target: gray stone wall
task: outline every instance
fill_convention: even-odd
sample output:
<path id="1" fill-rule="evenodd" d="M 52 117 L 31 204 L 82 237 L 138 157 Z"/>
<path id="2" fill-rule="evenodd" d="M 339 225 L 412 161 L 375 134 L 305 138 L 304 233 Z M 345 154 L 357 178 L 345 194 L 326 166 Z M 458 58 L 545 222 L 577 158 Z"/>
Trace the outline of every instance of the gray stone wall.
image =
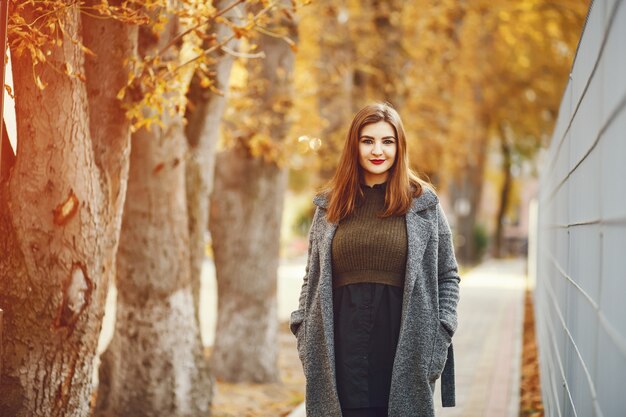
<path id="1" fill-rule="evenodd" d="M 542 171 L 538 210 L 538 230 L 535 302 L 543 398 L 547 416 L 610 417 L 626 417 L 626 7 L 625 0 L 597 0 L 592 3 L 572 68 L 569 82 L 563 95 L 560 111 L 549 151 Z"/>

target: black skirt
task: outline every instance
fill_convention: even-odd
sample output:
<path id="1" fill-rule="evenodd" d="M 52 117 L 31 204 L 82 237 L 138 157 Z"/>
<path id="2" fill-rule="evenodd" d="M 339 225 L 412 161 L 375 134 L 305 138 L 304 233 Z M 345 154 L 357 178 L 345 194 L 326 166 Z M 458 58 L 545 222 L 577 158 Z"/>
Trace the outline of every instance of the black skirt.
<path id="1" fill-rule="evenodd" d="M 335 352 L 337 387 L 341 408 L 385 407 L 388 405 L 392 369 L 399 336 L 402 302 L 403 288 L 379 283 L 357 283 L 338 287 L 333 290 Z"/>

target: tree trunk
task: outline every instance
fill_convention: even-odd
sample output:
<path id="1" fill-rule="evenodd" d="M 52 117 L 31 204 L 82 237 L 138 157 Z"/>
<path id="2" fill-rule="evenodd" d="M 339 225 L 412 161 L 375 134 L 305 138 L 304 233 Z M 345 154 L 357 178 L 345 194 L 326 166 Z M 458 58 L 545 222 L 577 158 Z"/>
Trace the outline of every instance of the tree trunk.
<path id="1" fill-rule="evenodd" d="M 476 222 L 481 202 L 486 161 L 488 150 L 488 134 L 485 128 L 486 124 L 478 113 L 476 120 L 476 124 L 472 130 L 468 131 L 467 140 L 470 150 L 466 157 L 465 163 L 457 168 L 459 174 L 453 178 L 453 184 L 450 194 L 453 204 L 460 198 L 466 199 L 469 210 L 465 215 L 457 215 L 456 222 L 456 231 L 462 238 L 463 244 L 456 250 L 457 258 L 463 263 L 471 264 L 480 260 L 475 238 Z"/>
<path id="2" fill-rule="evenodd" d="M 477 153 L 478 157 L 482 162 L 475 164 L 467 165 L 461 168 L 463 175 L 453 179 L 450 195 L 454 203 L 461 198 L 467 202 L 469 210 L 465 215 L 457 215 L 456 228 L 456 233 L 462 237 L 463 244 L 458 248 L 456 253 L 460 262 L 467 264 L 471 264 L 478 261 L 478 252 L 475 239 L 476 218 L 479 210 L 484 177 L 484 151 L 481 155 Z M 486 140 L 482 142 L 486 145 Z"/>
<path id="3" fill-rule="evenodd" d="M 501 153 L 503 158 L 501 167 L 502 171 L 503 179 L 502 187 L 500 191 L 500 198 L 496 221 L 496 231 L 494 251 L 494 256 L 499 259 L 503 254 L 503 244 L 504 219 L 508 206 L 509 198 L 512 182 L 511 167 L 512 153 L 511 146 L 508 142 L 505 129 L 501 126 L 499 128 L 499 136 Z"/>
<path id="4" fill-rule="evenodd" d="M 246 101 L 254 103 L 248 110 L 248 116 L 258 122 L 255 130 L 236 137 L 238 146 L 219 153 L 215 176 L 215 189 L 212 195 L 209 226 L 212 236 L 218 286 L 218 317 L 216 339 L 212 360 L 214 372 L 218 378 L 228 381 L 274 382 L 278 380 L 277 353 L 277 275 L 280 233 L 284 194 L 287 182 L 287 170 L 272 160 L 267 160 L 267 152 L 255 158 L 245 141 L 254 135 L 266 138 L 273 144 L 263 150 L 278 146 L 285 139 L 289 127 L 288 112 L 292 106 L 292 75 L 294 64 L 294 52 L 283 39 L 259 34 L 259 49 L 265 53 L 266 58 L 247 61 L 249 77 L 256 84 L 248 90 Z M 276 24 L 272 31 L 280 31 L 295 40 L 297 27 L 289 13 L 275 13 L 272 17 Z M 289 2 L 284 2 L 283 6 L 289 8 Z M 260 91 L 257 86 L 266 86 Z"/>
<path id="5" fill-rule="evenodd" d="M 98 398 L 99 415 L 112 416 L 199 416 L 208 414 L 212 387 L 194 314 L 189 267 L 189 243 L 185 195 L 184 170 L 185 140 L 180 122 L 171 121 L 166 132 L 155 128 L 151 134 L 143 129 L 133 134 L 133 145 L 127 198 L 125 206 L 117 265 L 117 281 L 118 293 L 115 332 L 110 345 L 103 355 L 100 371 L 101 392 Z"/>
<path id="6" fill-rule="evenodd" d="M 462 263 L 473 264 L 479 261 L 476 233 L 477 216 L 480 209 L 482 193 L 485 177 L 485 168 L 489 142 L 489 111 L 485 110 L 485 98 L 481 89 L 484 74 L 477 72 L 467 72 L 465 68 L 473 68 L 488 59 L 483 46 L 488 42 L 484 28 L 485 24 L 480 20 L 476 23 L 476 18 L 469 12 L 467 4 L 462 3 L 455 17 L 454 32 L 444 31 L 453 43 L 453 52 L 447 53 L 446 65 L 452 71 L 450 79 L 452 94 L 457 105 L 453 105 L 450 111 L 451 117 L 449 124 L 444 133 L 451 140 L 443 152 L 454 161 L 446 167 L 446 171 L 454 174 L 455 191 L 452 202 L 461 197 L 467 201 L 469 210 L 465 216 L 457 216 L 457 230 L 464 243 L 456 250 L 457 257 Z M 477 35 L 474 29 L 475 25 L 481 28 Z M 440 94 L 446 93 L 444 83 Z M 459 61 L 459 65 L 452 64 Z M 467 122 L 469 116 L 471 123 Z"/>
<path id="7" fill-rule="evenodd" d="M 326 183 L 332 176 L 336 169 L 337 157 L 344 145 L 346 128 L 350 123 L 352 116 L 352 64 L 354 57 L 354 51 L 350 37 L 348 21 L 343 21 L 342 13 L 347 13 L 347 7 L 345 1 L 335 2 L 326 2 L 319 3 L 320 27 L 326 28 L 319 33 L 320 56 L 325 64 L 320 66 L 316 72 L 320 88 L 318 94 L 318 105 L 321 118 L 326 121 L 322 129 L 321 136 L 324 145 L 319 149 L 318 156 L 321 162 L 321 168 L 319 174 L 319 183 Z"/>
<path id="8" fill-rule="evenodd" d="M 199 306 L 202 265 L 205 257 L 205 234 L 208 228 L 209 210 L 209 196 L 212 192 L 215 163 L 215 151 L 219 137 L 221 120 L 226 104 L 226 96 L 221 96 L 201 86 L 201 79 L 197 73 L 193 77 L 187 97 L 189 103 L 186 116 L 188 122 L 185 131 L 189 147 L 189 156 L 186 167 L 186 189 L 190 239 L 190 267 L 195 311 L 199 326 L 200 311 Z M 230 73 L 234 60 L 233 55 L 219 50 L 215 55 L 216 62 L 209 67 L 209 72 L 215 72 L 215 87 L 224 92 L 228 89 Z M 216 34 L 218 43 L 232 35 L 232 31 L 228 25 L 210 25 L 206 31 L 207 35 Z M 236 7 L 223 15 L 228 19 L 237 15 L 241 7 Z M 226 44 L 232 50 L 237 50 L 240 41 L 236 38 Z M 224 8 L 232 1 L 222 0 L 214 6 L 219 10 Z"/>
<path id="9" fill-rule="evenodd" d="M 216 167 L 215 189 L 212 198 L 210 227 L 212 235 L 218 285 L 218 317 L 215 346 L 212 360 L 214 372 L 218 378 L 233 382 L 274 382 L 278 380 L 277 356 L 277 311 L 276 286 L 279 250 L 280 225 L 283 207 L 283 193 L 286 187 L 287 173 L 282 169 L 258 159 L 251 159 L 240 150 L 233 149 L 219 153 L 219 162 Z"/>
<path id="10" fill-rule="evenodd" d="M 110 203 L 109 209 L 112 221 L 108 223 L 106 232 L 103 237 L 111 247 L 106 253 L 111 256 L 106 262 L 107 277 L 115 277 L 115 259 L 119 242 L 123 209 L 126 196 L 130 157 L 130 122 L 117 96 L 118 92 L 127 82 L 128 76 L 125 61 L 137 53 L 138 32 L 137 27 L 111 19 L 95 18 L 83 13 L 82 20 L 85 46 L 95 53 L 95 57 L 87 56 L 85 64 L 90 115 L 90 130 L 97 164 L 104 172 L 103 181 L 108 184 Z M 109 0 L 111 6 L 120 6 L 123 0 Z M 97 6 L 100 0 L 88 0 L 85 5 Z"/>
<path id="11" fill-rule="evenodd" d="M 113 220 L 107 224 L 103 236 L 110 248 L 104 261 L 105 267 L 104 271 L 106 283 L 114 283 L 116 271 L 116 260 L 124 206 L 128 181 L 130 156 L 130 122 L 117 96 L 118 92 L 127 83 L 128 71 L 119 69 L 126 67 L 125 61 L 137 54 L 138 31 L 136 26 L 122 23 L 114 19 L 104 19 L 83 14 L 82 18 L 85 46 L 95 53 L 95 57 L 88 56 L 86 60 L 87 89 L 90 107 L 91 131 L 97 163 L 107 173 L 103 177 L 103 182 L 111 181 L 109 196 L 110 200 L 110 214 Z M 99 383 L 97 395 L 102 397 L 108 388 L 106 384 Z M 120 6 L 121 0 L 110 1 L 112 6 Z M 98 0 L 91 0 L 86 4 L 93 6 L 98 4 Z"/>
<path id="12" fill-rule="evenodd" d="M 76 77 L 65 76 L 58 68 L 67 68 L 85 74 L 84 53 L 73 40 L 81 42 L 80 11 L 76 5 L 71 5 L 58 14 L 64 26 L 65 35 L 60 46 L 51 45 L 47 63 L 38 65 L 35 71 L 47 86 L 43 91 L 35 85 L 30 54 L 12 53 L 19 152 L 9 178 L 0 184 L 0 285 L 0 306 L 5 312 L 3 374 L 0 383 L 0 416 L 84 416 L 90 414 L 92 368 L 101 326 L 107 289 L 107 280 L 119 235 L 114 233 L 121 214 L 116 207 L 123 198 L 126 179 L 121 171 L 128 158 L 128 141 L 122 137 L 91 137 L 90 112 L 86 85 Z M 107 120 L 104 125 L 114 124 L 118 103 L 101 104 L 98 114 Z M 35 12 L 29 7 L 20 12 L 28 22 L 49 11 L 45 9 Z M 115 160 L 116 166 L 108 165 Z"/>
<path id="13" fill-rule="evenodd" d="M 204 355 L 194 311 L 189 266 L 189 235 L 185 189 L 185 158 L 187 149 L 181 116 L 169 116 L 168 109 L 164 109 L 160 115 L 164 128 L 154 127 L 148 132 L 144 127 L 133 134 L 130 170 L 128 184 L 128 197 L 125 203 L 117 264 L 117 281 L 118 293 L 115 329 L 112 341 L 102 356 L 100 371 L 100 391 L 97 404 L 97 416 L 205 416 L 209 414 L 212 386 L 208 365 Z M 159 38 L 152 36 L 149 29 L 140 31 L 139 42 L 141 57 L 164 45 L 179 31 L 176 16 L 171 16 Z M 173 47 L 164 60 L 177 60 L 178 50 Z"/>

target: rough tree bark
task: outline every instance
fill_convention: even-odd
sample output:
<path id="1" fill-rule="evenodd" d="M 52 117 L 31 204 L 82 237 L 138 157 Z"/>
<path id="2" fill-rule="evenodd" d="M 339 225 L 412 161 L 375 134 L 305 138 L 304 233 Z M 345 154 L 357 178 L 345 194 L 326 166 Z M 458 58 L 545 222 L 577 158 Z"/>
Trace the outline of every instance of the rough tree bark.
<path id="1" fill-rule="evenodd" d="M 260 91 L 249 86 L 246 99 L 254 103 L 247 116 L 258 120 L 258 130 L 236 138 L 237 145 L 218 154 L 211 205 L 209 225 L 213 241 L 218 288 L 218 317 L 215 346 L 212 356 L 213 371 L 218 378 L 228 381 L 272 382 L 278 380 L 277 353 L 277 305 L 276 294 L 280 231 L 284 194 L 287 182 L 287 170 L 274 162 L 265 160 L 264 155 L 252 158 L 245 143 L 252 135 L 261 134 L 278 144 L 285 139 L 289 127 L 288 112 L 292 105 L 292 74 L 294 66 L 294 52 L 283 39 L 266 35 L 258 35 L 259 50 L 265 52 L 266 58 L 248 60 L 249 79 L 254 80 L 256 86 L 263 86 Z M 278 22 L 274 31 L 281 31 L 295 41 L 297 34 L 295 18 L 289 13 L 277 13 L 273 16 Z M 289 9 L 289 1 L 281 4 Z"/>
<path id="2" fill-rule="evenodd" d="M 19 147 L 15 164 L 8 179 L 0 184 L 0 303 L 5 312 L 5 324 L 3 374 L 0 384 L 0 416 L 84 416 L 90 414 L 92 367 L 103 316 L 107 284 L 118 239 L 120 207 L 123 203 L 126 178 L 124 173 L 128 160 L 128 132 L 123 134 L 124 118 L 120 118 L 119 103 L 98 101 L 97 119 L 88 105 L 88 96 L 106 96 L 89 92 L 85 83 L 58 70 L 64 68 L 85 74 L 85 57 L 80 47 L 72 40 L 82 41 L 80 14 L 77 5 L 70 5 L 57 13 L 65 28 L 61 46 L 50 45 L 49 65 L 39 65 L 37 71 L 46 87 L 43 91 L 34 84 L 31 55 L 12 53 Z M 103 74 L 117 64 L 116 71 L 124 78 L 119 63 L 132 42 L 123 31 L 115 36 L 115 49 L 108 55 L 114 62 L 101 62 Z M 28 5 L 21 13 L 29 22 L 48 11 L 44 4 L 36 14 Z M 121 126 L 110 135 L 91 135 L 90 131 L 107 128 L 117 124 Z"/>
<path id="3" fill-rule="evenodd" d="M 209 197 L 212 192 L 215 162 L 215 151 L 219 136 L 221 119 L 226 105 L 226 96 L 221 96 L 201 86 L 201 79 L 196 73 L 192 80 L 187 97 L 189 102 L 186 117 L 188 121 L 185 131 L 189 147 L 189 156 L 186 167 L 186 185 L 190 240 L 190 267 L 195 311 L 199 326 L 199 307 L 202 264 L 205 256 L 205 241 L 204 237 L 208 227 L 209 213 Z M 217 61 L 208 67 L 210 72 L 214 72 L 214 87 L 224 92 L 228 89 L 230 73 L 234 60 L 234 56 L 220 50 L 210 56 Z M 226 25 L 218 25 L 212 24 L 207 27 L 207 35 L 215 34 L 219 43 L 232 35 L 232 30 Z M 228 19 L 237 15 L 243 7 L 239 5 L 223 15 Z M 235 38 L 227 43 L 227 47 L 232 50 L 237 50 L 240 42 Z M 222 0 L 215 4 L 216 9 L 222 10 L 233 0 Z"/>
<path id="4" fill-rule="evenodd" d="M 213 386 L 194 314 L 189 265 L 189 236 L 185 190 L 185 162 L 187 149 L 181 116 L 170 116 L 166 108 L 159 116 L 165 128 L 154 127 L 149 131 L 143 128 L 133 134 L 127 198 L 125 204 L 117 263 L 117 277 L 118 297 L 114 335 L 110 344 L 102 356 L 100 371 L 100 390 L 96 407 L 98 416 L 158 416 L 197 417 L 208 416 Z M 142 57 L 163 47 L 179 32 L 177 19 L 172 15 L 158 38 L 147 29 L 139 31 L 139 53 Z M 169 54 L 163 57 L 165 61 L 178 59 L 178 47 L 172 47 Z"/>

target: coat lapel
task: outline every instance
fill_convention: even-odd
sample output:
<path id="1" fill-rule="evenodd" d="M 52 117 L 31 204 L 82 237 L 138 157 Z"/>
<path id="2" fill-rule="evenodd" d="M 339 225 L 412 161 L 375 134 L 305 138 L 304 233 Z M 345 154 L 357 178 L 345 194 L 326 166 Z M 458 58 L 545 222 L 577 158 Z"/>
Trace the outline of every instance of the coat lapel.
<path id="1" fill-rule="evenodd" d="M 404 288 L 403 293 L 402 326 L 404 322 L 406 313 L 406 307 L 410 301 L 410 297 L 418 275 L 417 271 L 422 260 L 431 235 L 432 225 L 429 221 L 423 218 L 413 211 L 409 211 L 406 216 L 407 236 L 407 242 L 408 246 Z"/>
<path id="2" fill-rule="evenodd" d="M 421 263 L 433 229 L 435 225 L 430 221 L 420 215 L 419 212 L 435 205 L 438 203 L 438 198 L 434 192 L 429 189 L 425 188 L 423 192 L 418 198 L 413 198 L 413 203 L 406 215 L 407 237 L 408 245 L 407 260 L 407 264 L 405 276 L 405 282 L 403 294 L 402 324 L 403 326 L 406 314 L 406 307 L 410 301 L 410 299 L 417 278 L 419 266 Z"/>
<path id="3" fill-rule="evenodd" d="M 321 273 L 319 286 L 320 292 L 320 298 L 325 344 L 333 376 L 333 385 L 336 390 L 335 360 L 334 353 L 334 328 L 333 305 L 332 274 L 331 246 L 333 237 L 337 227 L 337 224 L 327 222 L 324 217 L 324 225 L 320 251 Z"/>

